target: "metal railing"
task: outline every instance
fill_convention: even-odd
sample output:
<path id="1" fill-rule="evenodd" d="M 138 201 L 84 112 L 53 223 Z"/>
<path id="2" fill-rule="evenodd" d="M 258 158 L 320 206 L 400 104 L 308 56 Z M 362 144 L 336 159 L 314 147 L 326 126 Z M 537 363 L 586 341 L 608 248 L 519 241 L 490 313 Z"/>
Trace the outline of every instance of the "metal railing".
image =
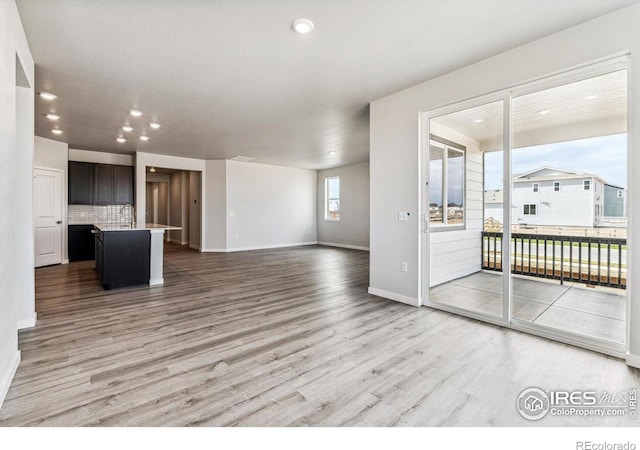
<path id="1" fill-rule="evenodd" d="M 560 280 L 561 284 L 566 281 L 625 289 L 627 284 L 626 265 L 627 250 L 626 239 L 577 236 L 563 236 L 513 233 L 511 237 L 511 255 L 510 268 L 512 273 L 516 274 Z M 484 270 L 502 271 L 502 232 L 482 232 L 482 266 Z"/>

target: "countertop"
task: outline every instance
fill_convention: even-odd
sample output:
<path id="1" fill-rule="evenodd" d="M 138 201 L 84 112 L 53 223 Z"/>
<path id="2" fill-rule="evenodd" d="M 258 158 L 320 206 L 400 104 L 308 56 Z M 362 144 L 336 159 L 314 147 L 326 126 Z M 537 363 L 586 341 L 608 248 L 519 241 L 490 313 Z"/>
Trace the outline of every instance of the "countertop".
<path id="1" fill-rule="evenodd" d="M 150 231 L 155 230 L 159 231 L 174 230 L 180 230 L 183 228 L 176 226 L 165 225 L 163 224 L 149 223 L 141 224 L 137 223 L 133 226 L 126 224 L 99 224 L 95 223 L 97 224 L 93 224 L 97 229 L 104 232 L 109 231 L 119 231 L 142 230 L 146 230 Z"/>

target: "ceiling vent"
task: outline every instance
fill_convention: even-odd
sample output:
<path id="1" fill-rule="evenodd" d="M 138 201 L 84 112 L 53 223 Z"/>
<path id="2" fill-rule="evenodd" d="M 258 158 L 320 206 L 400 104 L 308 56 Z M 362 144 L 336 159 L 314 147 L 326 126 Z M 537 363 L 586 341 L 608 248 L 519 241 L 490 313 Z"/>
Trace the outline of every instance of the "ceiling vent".
<path id="1" fill-rule="evenodd" d="M 256 159 L 252 157 L 242 156 L 235 156 L 231 158 L 228 158 L 233 161 L 249 162 L 254 160 Z"/>

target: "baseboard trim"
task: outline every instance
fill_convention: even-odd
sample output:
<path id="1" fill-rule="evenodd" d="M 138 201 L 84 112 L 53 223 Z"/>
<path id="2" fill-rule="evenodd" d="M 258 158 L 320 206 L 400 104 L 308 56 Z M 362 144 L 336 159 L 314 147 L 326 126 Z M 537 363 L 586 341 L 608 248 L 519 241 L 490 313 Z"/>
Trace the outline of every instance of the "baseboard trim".
<path id="1" fill-rule="evenodd" d="M 21 358 L 21 352 L 17 350 L 7 372 L 2 377 L 0 383 L 0 407 L 1 407 L 5 399 L 14 376 L 16 372 L 20 362 Z"/>
<path id="2" fill-rule="evenodd" d="M 626 358 L 626 363 L 627 365 L 632 367 L 639 368 L 640 370 L 640 356 L 627 353 Z"/>
<path id="3" fill-rule="evenodd" d="M 396 301 L 413 306 L 421 306 L 421 299 L 417 298 L 414 298 L 391 292 L 371 287 L 368 288 L 368 294 L 374 295 Z"/>
<path id="4" fill-rule="evenodd" d="M 366 251 L 370 251 L 370 248 L 368 247 L 351 245 L 347 244 L 334 243 L 319 241 L 317 243 L 318 245 L 343 248 L 349 249 Z"/>
<path id="5" fill-rule="evenodd" d="M 181 245 L 185 245 L 189 244 L 189 241 L 183 241 L 175 239 L 168 239 L 169 242 Z"/>
<path id="6" fill-rule="evenodd" d="M 205 253 L 212 252 L 219 253 L 223 253 L 227 251 L 226 249 L 218 248 L 211 248 L 209 249 L 205 248 L 201 248 L 201 252 Z"/>
<path id="7" fill-rule="evenodd" d="M 282 244 L 278 244 L 261 246 L 239 247 L 229 248 L 225 251 L 230 252 L 247 251 L 283 248 L 301 246 L 316 245 L 318 241 L 311 241 L 307 242 L 292 243 Z"/>
<path id="8" fill-rule="evenodd" d="M 68 264 L 70 263 L 69 259 L 63 259 L 62 264 Z"/>
<path id="9" fill-rule="evenodd" d="M 189 248 L 192 249 L 200 251 L 201 249 L 200 247 L 196 245 L 191 245 L 190 243 Z"/>
<path id="10" fill-rule="evenodd" d="M 19 320 L 17 324 L 18 331 L 19 330 L 36 327 L 35 326 L 37 321 L 37 313 L 34 313 L 33 318 L 24 320 Z"/>

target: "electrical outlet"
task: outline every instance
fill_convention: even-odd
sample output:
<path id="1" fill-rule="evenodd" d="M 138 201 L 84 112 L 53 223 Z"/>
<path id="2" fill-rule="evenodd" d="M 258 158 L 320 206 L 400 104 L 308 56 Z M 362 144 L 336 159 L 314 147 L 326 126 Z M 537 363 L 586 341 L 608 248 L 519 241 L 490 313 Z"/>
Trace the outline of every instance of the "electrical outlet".
<path id="1" fill-rule="evenodd" d="M 410 213 L 407 211 L 399 211 L 398 214 L 398 220 L 401 221 L 408 221 L 408 220 Z"/>
<path id="2" fill-rule="evenodd" d="M 407 272 L 408 270 L 408 263 L 406 261 L 402 261 L 401 264 L 401 271 L 403 272 Z"/>

